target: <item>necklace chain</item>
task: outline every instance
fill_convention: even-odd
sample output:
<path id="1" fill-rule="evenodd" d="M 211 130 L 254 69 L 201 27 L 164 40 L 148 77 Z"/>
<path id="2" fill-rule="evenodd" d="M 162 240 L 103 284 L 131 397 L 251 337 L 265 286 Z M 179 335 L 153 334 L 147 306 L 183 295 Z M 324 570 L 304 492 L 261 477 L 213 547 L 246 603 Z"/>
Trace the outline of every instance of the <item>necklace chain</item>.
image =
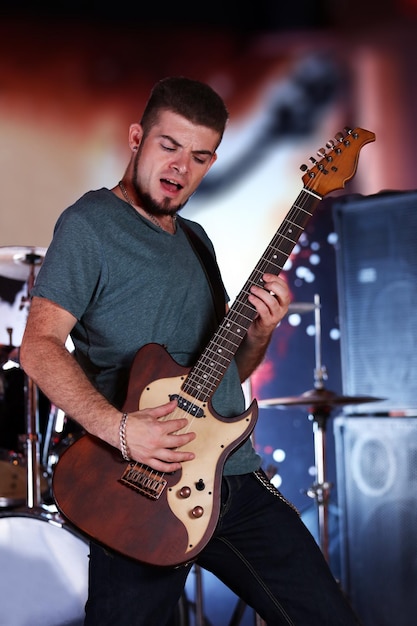
<path id="1" fill-rule="evenodd" d="M 136 209 L 132 201 L 129 196 L 125 187 L 123 181 L 119 181 L 118 185 L 126 202 L 134 208 Z M 149 213 L 144 209 L 143 209 L 148 218 L 156 225 L 163 230 L 165 230 L 158 219 L 153 215 Z M 175 230 L 175 226 L 176 216 L 171 216 L 173 230 Z"/>

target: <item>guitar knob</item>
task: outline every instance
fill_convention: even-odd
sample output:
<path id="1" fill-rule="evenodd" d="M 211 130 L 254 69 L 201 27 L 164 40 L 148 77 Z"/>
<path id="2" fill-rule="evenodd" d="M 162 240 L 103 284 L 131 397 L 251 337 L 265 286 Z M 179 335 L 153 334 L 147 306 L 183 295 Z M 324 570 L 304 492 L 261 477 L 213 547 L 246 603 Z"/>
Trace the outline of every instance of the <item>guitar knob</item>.
<path id="1" fill-rule="evenodd" d="M 191 490 L 190 487 L 186 486 L 183 486 L 179 492 L 180 497 L 184 499 L 189 498 L 191 494 Z"/>
<path id="2" fill-rule="evenodd" d="M 203 507 L 199 506 L 196 506 L 191 512 L 192 516 L 197 519 L 202 517 L 204 511 Z"/>

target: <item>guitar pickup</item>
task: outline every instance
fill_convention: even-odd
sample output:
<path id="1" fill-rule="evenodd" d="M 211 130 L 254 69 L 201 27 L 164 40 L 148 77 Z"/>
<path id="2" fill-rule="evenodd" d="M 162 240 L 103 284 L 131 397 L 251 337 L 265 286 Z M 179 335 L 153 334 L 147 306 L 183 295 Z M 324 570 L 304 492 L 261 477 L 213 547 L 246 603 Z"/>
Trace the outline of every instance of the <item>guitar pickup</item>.
<path id="1" fill-rule="evenodd" d="M 132 488 L 147 497 L 153 500 L 157 500 L 163 491 L 167 483 L 158 472 L 148 467 L 136 463 L 128 465 L 120 479 L 120 482 Z"/>
<path id="2" fill-rule="evenodd" d="M 197 405 L 187 400 L 178 394 L 172 394 L 169 396 L 170 400 L 177 400 L 178 407 L 186 412 L 191 415 L 198 418 L 205 417 L 203 409 Z"/>

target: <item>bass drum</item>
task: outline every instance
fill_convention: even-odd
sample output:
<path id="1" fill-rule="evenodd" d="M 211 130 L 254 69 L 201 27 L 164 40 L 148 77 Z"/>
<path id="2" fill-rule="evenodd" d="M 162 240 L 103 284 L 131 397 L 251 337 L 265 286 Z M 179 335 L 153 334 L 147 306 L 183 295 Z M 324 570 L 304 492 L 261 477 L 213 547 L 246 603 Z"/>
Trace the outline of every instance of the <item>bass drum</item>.
<path id="1" fill-rule="evenodd" d="M 82 626 L 84 619 L 84 606 L 87 598 L 88 586 L 88 559 L 89 549 L 88 542 L 63 523 L 59 518 L 49 514 L 18 513 L 0 514 L 0 561 L 2 565 L 2 580 L 0 596 L 0 624 L 11 626 Z"/>
<path id="2" fill-rule="evenodd" d="M 2 569 L 2 580 L 0 594 L 0 625 L 15 626 L 84 626 L 84 608 L 88 593 L 88 564 L 89 546 L 88 541 L 67 525 L 55 513 L 12 512 L 0 514 L 0 561 Z M 184 592 L 168 626 L 189 626 L 188 603 Z"/>

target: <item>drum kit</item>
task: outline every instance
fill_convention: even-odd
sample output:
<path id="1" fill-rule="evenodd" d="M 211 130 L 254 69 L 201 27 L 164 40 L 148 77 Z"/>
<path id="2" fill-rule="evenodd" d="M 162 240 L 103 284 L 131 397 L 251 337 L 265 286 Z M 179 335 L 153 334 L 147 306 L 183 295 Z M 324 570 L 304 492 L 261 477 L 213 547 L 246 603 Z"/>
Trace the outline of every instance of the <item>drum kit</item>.
<path id="1" fill-rule="evenodd" d="M 54 505 L 51 490 L 52 473 L 61 449 L 71 443 L 80 432 L 67 432 L 72 421 L 63 419 L 61 428 L 57 428 L 59 413 L 55 406 L 51 406 L 34 383 L 19 367 L 19 347 L 13 344 L 13 328 L 7 327 L 9 342 L 0 345 L 0 431 L 5 440 L 0 442 L 0 559 L 3 565 L 3 574 L 0 596 L 0 623 L 10 626 L 58 626 L 65 624 L 79 626 L 83 624 L 88 581 L 88 542 L 64 521 Z M 26 292 L 19 307 L 27 311 L 30 305 L 30 292 L 46 252 L 44 248 L 20 246 L 0 248 L 0 277 L 25 283 Z M 20 423 L 20 415 L 9 415 L 15 410 L 23 413 L 23 430 Z M 19 450 L 23 441 L 23 451 Z M 41 426 L 40 416 L 44 418 Z"/>

